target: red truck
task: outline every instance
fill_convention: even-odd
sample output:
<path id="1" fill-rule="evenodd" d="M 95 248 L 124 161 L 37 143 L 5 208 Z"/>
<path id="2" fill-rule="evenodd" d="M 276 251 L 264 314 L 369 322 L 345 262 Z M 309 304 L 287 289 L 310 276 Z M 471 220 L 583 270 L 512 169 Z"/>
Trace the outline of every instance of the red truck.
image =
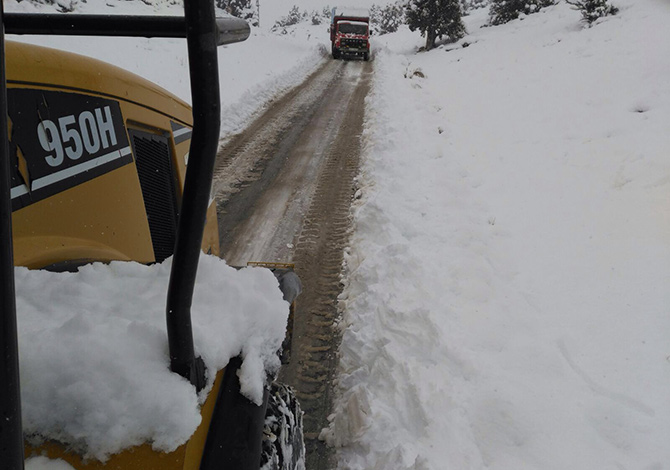
<path id="1" fill-rule="evenodd" d="M 369 60 L 370 54 L 369 29 L 369 11 L 364 9 L 334 7 L 331 12 L 331 22 L 329 30 L 331 43 L 332 55 L 334 59 L 338 59 L 342 57 L 362 57 L 365 61 Z"/>

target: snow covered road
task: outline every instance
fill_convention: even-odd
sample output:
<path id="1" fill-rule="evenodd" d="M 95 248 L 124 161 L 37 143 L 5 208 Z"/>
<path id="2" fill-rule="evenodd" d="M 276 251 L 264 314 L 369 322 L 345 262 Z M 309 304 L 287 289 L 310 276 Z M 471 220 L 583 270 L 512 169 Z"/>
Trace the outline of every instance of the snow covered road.
<path id="1" fill-rule="evenodd" d="M 341 158 L 336 152 L 338 138 L 346 141 L 360 139 L 362 122 L 351 136 L 343 126 L 358 106 L 362 120 L 363 99 L 358 95 L 353 99 L 365 75 L 370 73 L 370 65 L 362 62 L 333 61 L 326 59 L 321 67 L 301 85 L 276 101 L 242 133 L 233 137 L 219 152 L 219 162 L 216 167 L 213 193 L 219 209 L 220 233 L 223 257 L 232 265 L 244 265 L 250 261 L 293 262 L 294 248 L 298 243 L 305 217 L 309 209 L 321 175 L 327 168 L 329 160 Z M 333 175 L 332 180 L 337 181 L 337 175 Z"/>
<path id="2" fill-rule="evenodd" d="M 332 391 L 340 335 L 335 326 L 338 315 L 337 298 L 341 291 L 340 275 L 344 252 L 350 233 L 350 206 L 355 190 L 354 178 L 358 173 L 365 104 L 372 68 L 370 63 L 359 61 L 334 61 L 327 58 L 323 65 L 302 84 L 277 100 L 242 133 L 234 137 L 221 149 L 214 188 L 219 213 L 221 249 L 222 256 L 232 265 L 244 265 L 250 261 L 295 263 L 295 271 L 303 281 L 303 293 L 298 301 L 294 319 L 291 359 L 282 369 L 280 379 L 295 388 L 303 409 L 308 469 L 333 468 L 332 453 L 318 437 L 331 411 Z"/>

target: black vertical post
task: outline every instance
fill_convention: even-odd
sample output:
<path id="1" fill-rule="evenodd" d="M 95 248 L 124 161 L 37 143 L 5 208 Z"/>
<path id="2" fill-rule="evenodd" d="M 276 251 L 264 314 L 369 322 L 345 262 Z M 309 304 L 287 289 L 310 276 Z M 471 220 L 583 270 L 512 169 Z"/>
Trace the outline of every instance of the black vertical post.
<path id="1" fill-rule="evenodd" d="M 0 461 L 4 470 L 24 470 L 24 456 L 21 414 L 16 311 L 11 217 L 12 217 L 10 192 L 11 188 L 10 173 L 10 160 L 8 138 L 7 101 L 3 10 L 3 5 L 0 0 Z"/>
<path id="2" fill-rule="evenodd" d="M 167 299 L 167 317 L 168 337 L 172 370 L 187 378 L 198 388 L 198 382 L 205 377 L 198 369 L 199 362 L 195 359 L 191 320 L 191 305 L 210 193 L 214 164 L 218 146 L 220 127 L 220 102 L 216 27 L 213 0 L 186 0 L 184 4 L 186 23 L 194 125 L 181 207 Z"/>

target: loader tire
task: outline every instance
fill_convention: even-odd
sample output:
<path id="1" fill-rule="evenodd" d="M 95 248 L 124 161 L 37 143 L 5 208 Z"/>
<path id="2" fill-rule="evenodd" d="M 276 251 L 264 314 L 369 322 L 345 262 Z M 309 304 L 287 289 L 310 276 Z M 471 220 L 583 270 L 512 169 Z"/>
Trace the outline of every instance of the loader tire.
<path id="1" fill-rule="evenodd" d="M 266 415 L 261 462 L 261 470 L 305 470 L 305 449 L 303 437 L 303 428 L 302 411 L 293 389 L 283 384 L 273 383 L 271 387 Z"/>

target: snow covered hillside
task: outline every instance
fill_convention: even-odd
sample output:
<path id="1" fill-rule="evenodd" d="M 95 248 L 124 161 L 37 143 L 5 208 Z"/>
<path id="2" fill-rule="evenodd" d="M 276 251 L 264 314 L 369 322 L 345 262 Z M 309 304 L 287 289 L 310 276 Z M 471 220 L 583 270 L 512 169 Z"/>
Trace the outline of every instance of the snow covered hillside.
<path id="1" fill-rule="evenodd" d="M 670 407 L 670 215 L 670 60 L 670 4 L 663 0 L 611 0 L 621 11 L 585 29 L 578 13 L 563 2 L 505 25 L 485 28 L 486 10 L 479 10 L 465 18 L 469 34 L 456 44 L 444 44 L 429 53 L 416 53 L 424 38 L 407 30 L 374 38 L 374 80 L 365 133 L 365 159 L 360 180 L 362 198 L 356 203 L 353 241 L 347 252 L 346 287 L 341 299 L 343 339 L 336 409 L 323 438 L 338 448 L 339 469 L 419 470 L 468 469 L 519 470 L 670 469 Z M 269 34 L 267 24 L 244 43 L 220 49 L 224 135 L 240 128 L 267 99 L 302 79 L 323 60 L 328 41 L 324 26 L 302 26 L 289 36 Z M 101 47 L 104 40 L 57 39 L 56 46 L 93 55 L 143 75 L 188 100 L 183 41 L 127 39 L 120 48 Z M 148 12 L 143 2 L 114 2 L 116 10 Z M 4 4 L 9 11 L 36 8 L 10 0 Z M 88 0 L 81 8 L 106 8 L 100 0 Z M 326 5 L 326 0 L 301 0 L 317 9 Z M 44 45 L 45 38 L 23 38 Z"/>
<path id="2" fill-rule="evenodd" d="M 619 0 L 620 14 L 583 29 L 579 14 L 563 3 L 503 26 L 480 29 L 487 16 L 482 10 L 467 18 L 469 35 L 456 44 L 448 44 L 428 53 L 414 54 L 421 41 L 410 33 L 379 37 L 366 137 L 367 155 L 362 179 L 364 200 L 357 208 L 354 240 L 348 258 L 347 287 L 342 299 L 344 313 L 338 407 L 325 438 L 340 448 L 340 468 L 409 470 L 468 469 L 661 469 L 670 466 L 670 402 L 666 393 L 670 386 L 670 158 L 670 77 L 669 3 L 655 0 Z"/>

